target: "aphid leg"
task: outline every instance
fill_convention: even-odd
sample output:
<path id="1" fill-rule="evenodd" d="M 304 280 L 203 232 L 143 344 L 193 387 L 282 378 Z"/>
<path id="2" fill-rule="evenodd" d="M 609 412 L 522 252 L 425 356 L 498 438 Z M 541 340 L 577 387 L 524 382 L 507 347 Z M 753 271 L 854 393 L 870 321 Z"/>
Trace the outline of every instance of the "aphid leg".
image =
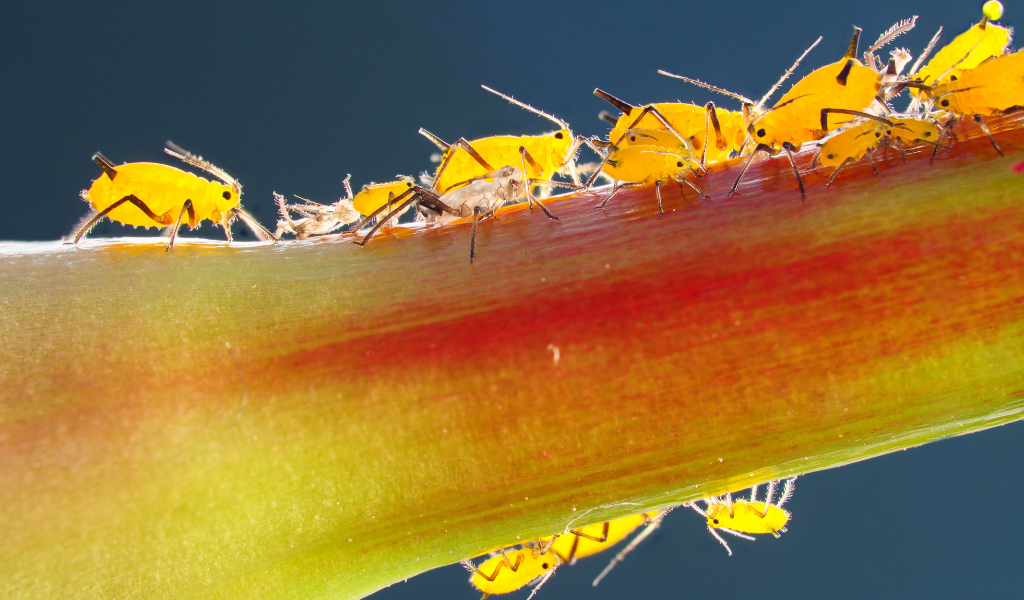
<path id="1" fill-rule="evenodd" d="M 112 204 L 103 210 L 99 212 L 87 222 L 79 229 L 73 242 L 76 246 L 81 238 L 102 218 L 112 211 L 126 202 L 130 202 L 144 212 L 148 217 L 157 222 L 163 224 L 167 224 L 163 216 L 157 215 L 151 211 L 146 204 L 134 195 L 128 195 Z"/>
<path id="2" fill-rule="evenodd" d="M 481 211 L 481 207 L 475 205 L 473 212 L 472 228 L 471 233 L 470 256 L 470 264 L 473 264 L 475 253 L 475 245 L 477 226 L 479 215 Z"/>
<path id="3" fill-rule="evenodd" d="M 502 568 L 506 566 L 514 572 L 518 571 L 523 559 L 523 553 L 517 554 L 517 559 L 514 565 L 509 561 L 503 550 L 499 550 L 504 560 L 502 562 L 498 562 L 492 574 L 488 575 L 480 570 L 470 561 L 462 561 L 463 565 L 472 572 L 478 574 L 489 582 L 493 582 Z"/>
<path id="4" fill-rule="evenodd" d="M 386 215 L 386 218 L 378 220 L 360 242 L 358 242 L 360 246 L 364 246 L 369 240 L 384 224 L 398 213 L 419 199 L 419 196 L 414 194 L 409 198 L 400 203 L 396 209 Z"/>
<path id="5" fill-rule="evenodd" d="M 684 176 L 678 178 L 677 181 L 680 185 L 681 194 L 683 189 L 682 184 L 684 183 L 699 194 L 704 200 L 711 201 L 711 197 L 703 193 L 694 183 L 690 181 Z"/>
<path id="6" fill-rule="evenodd" d="M 531 188 L 535 181 L 540 181 L 529 178 L 527 168 L 527 163 L 534 167 L 538 172 L 542 170 L 526 149 L 525 147 L 520 146 L 519 150 L 521 157 L 522 172 L 525 180 L 526 188 L 525 190 L 530 208 L 532 209 L 532 203 L 536 202 L 550 219 L 560 221 L 560 219 L 552 214 L 537 198 L 533 196 Z"/>
<path id="7" fill-rule="evenodd" d="M 755 485 L 751 487 L 751 492 L 750 503 L 753 503 L 757 501 L 758 484 L 757 486 L 755 483 Z"/>
<path id="8" fill-rule="evenodd" d="M 245 225 L 249 227 L 260 241 L 264 241 L 271 240 L 275 242 L 279 241 L 277 237 L 264 227 L 249 213 L 239 206 L 234 209 L 234 213 Z M 230 222 L 224 225 L 229 242 L 231 241 L 230 228 Z"/>
<path id="9" fill-rule="evenodd" d="M 886 119 L 866 112 L 846 109 L 822 108 L 820 114 L 822 129 L 827 132 L 829 131 L 828 122 L 827 118 L 829 114 L 842 114 L 849 115 L 880 122 L 892 127 L 894 124 Z"/>
<path id="10" fill-rule="evenodd" d="M 570 176 L 577 187 L 582 189 L 582 186 L 576 166 L 576 155 L 579 150 L 580 146 L 588 142 L 587 138 L 581 135 L 577 135 L 572 145 L 567 153 L 568 160 L 566 164 L 569 170 Z"/>
<path id="11" fill-rule="evenodd" d="M 731 197 L 735 192 L 740 182 L 756 156 L 760 151 L 764 151 L 770 155 L 770 147 L 765 144 L 758 144 L 753 151 L 739 176 L 738 176 L 727 197 Z"/>
<path id="12" fill-rule="evenodd" d="M 495 170 L 470 144 L 465 138 L 461 138 L 450 146 L 450 150 L 446 154 L 435 176 L 433 187 L 431 189 L 436 191 L 436 184 L 440 181 L 443 174 L 455 153 L 460 148 L 465 151 L 475 160 L 489 172 Z M 450 190 L 440 190 L 441 195 Z"/>
<path id="13" fill-rule="evenodd" d="M 585 191 L 590 191 L 591 187 L 602 172 L 604 167 L 607 163 L 607 161 L 612 151 L 608 151 L 603 155 L 602 160 L 593 174 L 589 179 L 585 187 Z"/>
<path id="14" fill-rule="evenodd" d="M 751 541 L 756 541 L 756 538 L 728 528 L 718 528 L 722 531 L 729 533 L 737 537 Z"/>
<path id="15" fill-rule="evenodd" d="M 675 135 L 686 148 L 692 150 L 692 146 L 689 141 L 677 130 L 668 121 L 654 105 L 649 105 L 643 109 L 634 121 L 625 131 L 635 128 L 642 120 L 646 115 L 650 114 L 656 118 L 666 129 Z M 622 139 L 614 141 L 615 145 Z"/>
<path id="16" fill-rule="evenodd" d="M 727 492 L 724 497 L 725 498 L 725 502 L 729 510 L 729 515 L 731 519 L 735 517 L 734 511 L 734 507 L 732 502 L 731 493 Z"/>
<path id="17" fill-rule="evenodd" d="M 656 530 L 661 525 L 661 517 L 659 517 L 647 525 L 642 532 L 637 535 L 627 546 L 614 557 L 606 567 L 595 579 L 592 584 L 595 588 L 605 576 L 619 563 L 642 542 Z"/>
<path id="18" fill-rule="evenodd" d="M 191 199 L 186 199 L 186 200 L 173 227 L 168 247 L 165 249 L 168 251 L 172 248 L 183 218 L 187 211 L 189 218 L 188 222 L 191 227 L 195 220 L 195 215 Z"/>
<path id="19" fill-rule="evenodd" d="M 984 122 L 981 115 L 977 114 L 973 117 L 974 119 L 986 135 L 988 137 L 1000 156 L 1004 156 L 1003 152 L 1000 148 L 991 134 L 987 126 Z"/>
<path id="20" fill-rule="evenodd" d="M 903 161 L 906 165 L 907 159 L 906 161 L 905 149 L 904 145 L 899 137 L 897 137 L 895 143 L 895 144 L 900 152 Z"/>
<path id="21" fill-rule="evenodd" d="M 655 189 L 659 212 L 659 218 L 663 217 L 663 207 L 661 194 L 660 189 L 663 182 L 659 180 L 655 182 Z"/>
<path id="22" fill-rule="evenodd" d="M 371 222 L 376 216 L 385 211 L 388 207 L 388 205 L 383 205 L 368 215 L 364 217 L 364 219 L 358 223 L 352 231 L 357 232 Z M 396 202 L 405 200 L 408 195 L 417 195 L 423 192 L 423 187 L 415 186 L 412 188 L 408 189 L 396 198 L 395 199 Z"/>
<path id="23" fill-rule="evenodd" d="M 792 495 L 794 491 L 795 487 L 795 482 L 796 476 L 786 480 L 784 489 L 783 493 L 778 502 L 776 506 L 780 508 L 787 502 Z"/>
<path id="24" fill-rule="evenodd" d="M 848 164 L 854 162 L 854 157 L 847 157 L 836 169 L 830 177 L 828 181 L 825 185 L 826 188 L 831 184 L 838 174 L 840 170 Z"/>
<path id="25" fill-rule="evenodd" d="M 792 152 L 794 148 L 789 142 L 784 142 L 783 146 L 794 170 L 795 177 L 796 177 L 801 194 L 801 201 L 804 202 L 806 195 L 804 186 L 801 178 Z"/>
<path id="26" fill-rule="evenodd" d="M 715 531 L 715 529 L 709 527 L 708 530 L 723 546 L 726 549 L 729 556 L 733 556 L 730 548 L 726 541 Z"/>
<path id="27" fill-rule="evenodd" d="M 869 148 L 866 152 L 874 172 L 876 178 L 880 178 L 874 158 L 873 154 L 874 154 L 873 150 Z"/>
<path id="28" fill-rule="evenodd" d="M 947 132 L 951 130 L 958 120 L 957 117 L 952 117 L 944 124 L 940 130 L 939 135 L 935 142 L 935 147 L 933 150 L 933 154 L 928 164 L 932 164 L 936 157 L 941 144 L 942 138 Z"/>
<path id="29" fill-rule="evenodd" d="M 777 484 L 777 481 L 771 480 L 768 485 L 767 496 L 765 500 L 766 506 L 771 503 L 774 496 Z"/>
<path id="30" fill-rule="evenodd" d="M 604 209 L 609 200 L 619 192 L 622 188 L 629 188 L 638 187 L 641 185 L 638 183 L 617 183 L 613 188 L 611 192 L 604 200 L 599 207 L 596 207 L 595 210 Z"/>
<path id="31" fill-rule="evenodd" d="M 599 543 L 607 542 L 610 525 L 607 521 L 603 523 L 602 533 L 601 537 L 597 537 L 589 535 L 574 529 L 568 533 L 574 534 L 578 538 L 582 537 Z"/>
<path id="32" fill-rule="evenodd" d="M 698 506 L 694 500 L 684 505 L 691 508 L 700 514 L 702 517 L 707 518 L 708 516 L 707 512 Z"/>

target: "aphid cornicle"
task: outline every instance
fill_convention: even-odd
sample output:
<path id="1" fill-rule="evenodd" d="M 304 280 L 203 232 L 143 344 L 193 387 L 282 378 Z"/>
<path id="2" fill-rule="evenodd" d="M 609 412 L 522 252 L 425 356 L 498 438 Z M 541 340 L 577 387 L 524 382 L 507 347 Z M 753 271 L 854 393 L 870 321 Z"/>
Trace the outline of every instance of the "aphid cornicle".
<path id="1" fill-rule="evenodd" d="M 531 192 L 534 185 L 553 185 L 577 190 L 582 188 L 575 166 L 575 156 L 581 144 L 590 142 L 582 136 L 574 136 L 568 123 L 485 86 L 481 86 L 486 90 L 499 96 L 514 104 L 552 121 L 559 125 L 560 129 L 547 134 L 531 136 L 492 136 L 471 141 L 461 138 L 450 145 L 421 127 L 420 133 L 432 141 L 443 153 L 441 162 L 433 179 L 431 190 L 443 194 L 460 184 L 496 170 L 505 164 L 519 167 L 527 179 L 526 195 L 530 203 L 536 202 L 550 218 L 558 220 Z M 572 178 L 573 184 L 550 179 L 556 174 L 564 171 Z"/>
<path id="2" fill-rule="evenodd" d="M 240 206 L 241 185 L 233 178 L 207 161 L 168 142 L 166 153 L 209 173 L 224 183 L 210 181 L 168 165 L 153 163 L 128 163 L 117 166 L 97 152 L 92 158 L 104 172 L 82 196 L 98 213 L 78 230 L 73 242 L 75 245 L 103 216 L 128 225 L 162 227 L 173 226 L 167 250 L 173 247 L 178 229 L 187 215 L 187 224 L 194 229 L 202 220 L 210 220 L 224 228 L 228 241 L 232 239 L 230 231 L 231 222 L 237 216 L 262 240 L 277 239 Z"/>
<path id="3" fill-rule="evenodd" d="M 461 562 L 471 573 L 470 584 L 483 593 L 482 600 L 492 595 L 510 593 L 522 588 L 535 579 L 542 578 L 531 594 L 530 599 L 555 571 L 559 564 L 557 556 L 547 548 L 540 552 L 533 547 L 527 546 L 507 553 L 502 550 L 478 566 L 467 560 Z"/>
<path id="4" fill-rule="evenodd" d="M 734 502 L 730 494 L 726 494 L 723 499 L 715 498 L 705 500 L 706 509 L 699 508 L 695 502 L 688 503 L 690 507 L 707 519 L 708 530 L 725 548 L 731 557 L 732 553 L 727 543 L 715 530 L 721 530 L 741 538 L 753 540 L 749 534 L 770 534 L 778 538 L 784 532 L 791 515 L 781 507 L 793 495 L 796 476 L 785 481 L 784 491 L 777 504 L 771 504 L 777 484 L 776 480 L 769 482 L 767 495 L 763 503 L 757 500 L 758 486 L 752 486 L 750 500 L 739 499 Z"/>

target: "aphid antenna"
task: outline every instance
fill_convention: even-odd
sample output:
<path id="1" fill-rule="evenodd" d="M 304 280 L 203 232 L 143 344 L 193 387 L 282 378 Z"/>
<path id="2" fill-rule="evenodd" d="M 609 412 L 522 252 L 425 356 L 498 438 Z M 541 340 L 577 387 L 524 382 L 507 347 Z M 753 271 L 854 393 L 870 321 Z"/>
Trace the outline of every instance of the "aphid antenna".
<path id="1" fill-rule="evenodd" d="M 343 182 L 346 191 L 347 199 L 351 201 L 354 198 L 350 182 L 351 174 L 347 174 Z"/>
<path id="2" fill-rule="evenodd" d="M 939 82 L 944 78 L 965 60 L 967 59 L 974 50 L 984 40 L 979 40 L 964 56 L 951 66 L 944 72 L 940 76 L 935 79 L 935 82 Z"/>
<path id="3" fill-rule="evenodd" d="M 658 73 L 673 78 L 680 79 L 692 84 L 735 99 L 745 104 L 753 105 L 754 101 L 746 97 L 712 85 L 702 82 L 698 80 L 675 74 L 660 69 Z"/>
<path id="4" fill-rule="evenodd" d="M 793 493 L 795 488 L 795 484 L 796 476 L 786 480 L 784 489 L 783 493 L 778 502 L 776 506 L 780 508 L 789 500 Z"/>
<path id="5" fill-rule="evenodd" d="M 708 517 L 706 510 L 700 508 L 696 503 L 696 501 L 692 501 L 683 505 L 688 506 L 694 510 L 703 517 L 706 518 Z"/>
<path id="6" fill-rule="evenodd" d="M 908 78 L 912 76 L 916 73 L 923 62 L 930 54 L 940 39 L 942 31 L 941 25 L 938 30 L 927 45 L 922 53 L 913 64 L 911 69 L 908 73 Z"/>
<path id="7" fill-rule="evenodd" d="M 165 144 L 166 146 L 164 150 L 167 154 L 205 171 L 216 177 L 225 183 L 235 188 L 239 196 L 241 195 L 241 186 L 239 182 L 224 171 L 203 158 L 190 152 L 168 140 Z"/>
<path id="8" fill-rule="evenodd" d="M 527 598 L 527 600 L 531 600 L 537 593 L 541 588 L 550 578 L 554 573 L 557 567 L 552 567 L 550 571 L 541 577 L 540 580 Z"/>
<path id="9" fill-rule="evenodd" d="M 601 580 L 619 563 L 631 552 L 660 526 L 662 518 L 675 507 L 662 510 L 659 515 L 640 532 L 623 550 L 619 552 L 599 575 L 592 582 L 592 587 L 597 587 Z"/>
<path id="10" fill-rule="evenodd" d="M 569 124 L 563 120 L 533 107 L 495 90 L 485 85 L 480 85 L 483 89 L 497 95 L 518 106 L 545 118 L 546 118 L 557 124 L 563 129 L 570 130 Z"/>
<path id="11" fill-rule="evenodd" d="M 792 74 L 802 61 L 822 40 L 824 36 L 819 36 L 819 38 L 810 46 L 804 52 L 782 76 L 776 83 L 756 104 L 753 109 L 755 113 L 763 107 L 768 100 L 788 77 Z"/>

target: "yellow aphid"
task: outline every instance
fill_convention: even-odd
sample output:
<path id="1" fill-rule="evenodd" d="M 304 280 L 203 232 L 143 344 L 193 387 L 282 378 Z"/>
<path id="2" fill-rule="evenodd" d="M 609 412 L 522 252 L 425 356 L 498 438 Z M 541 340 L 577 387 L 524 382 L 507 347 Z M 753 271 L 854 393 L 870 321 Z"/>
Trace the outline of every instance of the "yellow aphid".
<path id="1" fill-rule="evenodd" d="M 364 187 L 352 200 L 353 208 L 364 216 L 368 216 L 395 203 L 396 198 L 401 197 L 414 188 L 416 182 L 410 177 L 401 176 L 398 180 L 390 182 L 370 184 Z"/>
<path id="2" fill-rule="evenodd" d="M 847 53 L 841 60 L 817 69 L 800 80 L 768 111 L 751 123 L 749 130 L 755 142 L 773 153 L 782 149 L 784 144 L 788 144 L 795 150 L 806 142 L 820 139 L 827 134 L 827 128 L 821 128 L 821 109 L 840 109 L 863 111 L 871 105 L 880 88 L 881 75 L 872 69 L 865 66 L 856 58 L 860 29 L 856 28 Z"/>
<path id="3" fill-rule="evenodd" d="M 956 79 L 933 87 L 931 93 L 937 100 L 935 107 L 961 115 L 996 115 L 1014 107 L 1024 105 L 1024 51 L 1017 52 L 991 59 L 970 70 L 963 71 Z"/>
<path id="4" fill-rule="evenodd" d="M 871 157 L 874 169 L 873 152 L 884 145 L 893 144 L 899 149 L 905 160 L 904 148 L 923 144 L 938 145 L 942 130 L 933 122 L 909 117 L 889 118 L 885 120 L 875 117 L 876 120 L 871 120 L 838 133 L 827 139 L 822 145 L 818 160 L 822 165 L 837 167 L 825 186 L 829 185 L 844 166 L 857 162 L 866 155 Z"/>
<path id="5" fill-rule="evenodd" d="M 775 535 L 784 530 L 790 516 L 788 512 L 774 505 L 757 502 L 748 503 L 744 500 L 738 500 L 731 507 L 721 504 L 711 506 L 708 510 L 708 526 L 714 528 L 729 529 L 743 533 L 754 534 L 770 534 Z"/>
<path id="6" fill-rule="evenodd" d="M 962 73 L 977 67 L 987 59 L 1003 55 L 1011 41 L 1011 30 L 994 24 L 988 21 L 998 19 L 1002 12 L 1002 6 L 997 2 L 989 2 L 982 8 L 986 16 L 983 20 L 955 38 L 938 52 L 916 75 L 916 80 L 933 86 L 960 77 Z M 988 6 L 991 4 L 999 5 L 997 8 Z M 991 17 L 990 12 L 999 16 Z"/>
<path id="7" fill-rule="evenodd" d="M 549 550 L 540 554 L 533 547 L 524 547 L 510 552 L 499 551 L 498 555 L 491 557 L 478 567 L 470 561 L 463 561 L 463 565 L 472 572 L 469 582 L 483 594 L 482 599 L 492 595 L 510 593 L 522 588 L 535 579 L 543 577 L 542 583 L 553 574 L 559 563 L 556 555 Z M 539 585 L 534 590 L 534 595 L 540 587 Z"/>
<path id="8" fill-rule="evenodd" d="M 150 227 L 174 226 L 168 248 L 173 247 L 178 228 L 183 221 L 193 228 L 204 220 L 210 220 L 224 227 L 227 238 L 231 240 L 230 225 L 236 215 L 253 230 L 260 239 L 276 239 L 240 206 L 241 186 L 237 181 L 212 164 L 169 143 L 169 147 L 165 152 L 212 174 L 222 181 L 210 181 L 168 165 L 153 163 L 129 163 L 116 166 L 98 152 L 92 159 L 105 171 L 82 196 L 99 213 L 79 229 L 74 240 L 75 245 L 103 216 L 130 225 Z"/>
<path id="9" fill-rule="evenodd" d="M 653 182 L 656 187 L 656 194 L 659 210 L 659 216 L 663 214 L 663 210 L 660 187 L 668 181 L 676 181 L 681 187 L 685 183 L 706 199 L 710 199 L 687 179 L 687 174 L 699 167 L 688 150 L 679 148 L 672 150 L 659 146 L 636 145 L 619 148 L 612 147 L 603 164 L 603 173 L 617 181 L 611 192 L 604 200 L 599 208 L 604 208 L 608 201 L 623 188 L 638 187 L 645 183 Z"/>
<path id="10" fill-rule="evenodd" d="M 594 93 L 623 112 L 616 122 L 608 137 L 609 142 L 614 146 L 632 145 L 626 132 L 639 129 L 664 131 L 665 135 L 659 137 L 659 141 L 647 145 L 662 145 L 672 148 L 685 143 L 693 152 L 696 157 L 705 159 L 703 164 L 711 164 L 727 159 L 732 151 L 739 152 L 746 135 L 743 113 L 714 107 L 713 103 L 703 106 L 684 103 L 665 103 L 651 104 L 640 107 L 633 106 L 597 88 Z M 713 141 L 707 146 L 708 138 Z"/>
<path id="11" fill-rule="evenodd" d="M 551 549 L 563 563 L 569 563 L 581 558 L 593 555 L 608 549 L 627 537 L 638 528 L 651 523 L 662 515 L 661 511 L 656 510 L 640 514 L 625 517 L 574 529 L 565 534 L 560 534 L 551 545 Z M 549 536 L 541 539 L 541 543 L 548 544 L 553 536 Z"/>
<path id="12" fill-rule="evenodd" d="M 777 485 L 776 481 L 769 482 L 766 500 L 760 502 L 756 499 L 758 486 L 751 488 L 751 500 L 738 500 L 734 502 L 730 494 L 726 494 L 723 499 L 715 498 L 706 500 L 706 509 L 699 508 L 693 501 L 688 505 L 706 519 L 709 531 L 725 548 L 731 557 L 732 552 L 728 545 L 716 531 L 723 531 L 745 539 L 754 540 L 749 534 L 771 534 L 777 538 L 785 529 L 791 515 L 781 507 L 790 498 L 794 490 L 796 477 L 786 480 L 783 494 L 775 505 L 771 502 Z"/>
<path id="13" fill-rule="evenodd" d="M 436 144 L 443 153 L 440 164 L 435 174 L 431 190 L 444 194 L 459 185 L 505 166 L 515 166 L 520 168 L 527 181 L 526 194 L 531 204 L 537 201 L 530 190 L 536 185 L 554 185 L 576 189 L 582 189 L 575 165 L 575 156 L 581 144 L 587 142 L 582 136 L 575 137 L 566 122 L 482 85 L 485 90 L 498 95 L 512 103 L 558 124 L 560 128 L 553 132 L 541 135 L 515 136 L 507 135 L 487 137 L 471 141 L 461 138 L 452 144 L 448 144 L 424 129 L 419 132 Z M 572 184 L 551 180 L 554 174 L 565 172 L 574 180 Z M 548 216 L 554 218 L 544 205 L 538 203 Z"/>

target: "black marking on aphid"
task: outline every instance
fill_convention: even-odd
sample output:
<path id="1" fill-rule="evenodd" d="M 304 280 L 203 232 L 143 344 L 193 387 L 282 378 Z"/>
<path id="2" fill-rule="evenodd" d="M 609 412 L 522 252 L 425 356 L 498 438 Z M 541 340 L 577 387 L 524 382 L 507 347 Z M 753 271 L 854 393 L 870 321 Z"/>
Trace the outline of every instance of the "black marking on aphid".
<path id="1" fill-rule="evenodd" d="M 837 75 L 836 80 L 840 85 L 845 86 L 847 85 L 847 79 L 854 63 L 853 59 L 849 59 L 839 74 Z"/>
<path id="2" fill-rule="evenodd" d="M 228 191 L 224 191 L 226 192 L 223 192 L 222 196 L 224 199 L 229 200 L 231 199 L 231 193 Z"/>
<path id="3" fill-rule="evenodd" d="M 96 162 L 107 175 L 109 179 L 113 181 L 118 174 L 114 167 L 113 163 L 106 158 L 103 154 L 97 151 L 91 159 Z"/>

